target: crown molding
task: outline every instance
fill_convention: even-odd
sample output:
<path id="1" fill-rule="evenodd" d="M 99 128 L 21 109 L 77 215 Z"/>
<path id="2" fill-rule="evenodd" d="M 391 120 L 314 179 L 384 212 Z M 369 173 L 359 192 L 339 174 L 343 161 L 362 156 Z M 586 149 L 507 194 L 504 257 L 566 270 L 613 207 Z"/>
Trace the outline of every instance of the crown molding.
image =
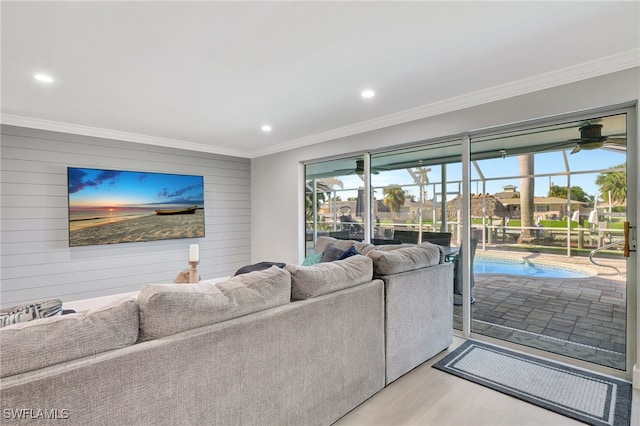
<path id="1" fill-rule="evenodd" d="M 0 114 L 0 122 L 1 124 L 67 133 L 94 137 L 119 140 L 131 142 L 186 150 L 238 157 L 248 158 L 247 153 L 243 151 L 215 146 L 178 140 L 145 135 L 120 131 L 61 122 L 7 114 Z"/>
<path id="2" fill-rule="evenodd" d="M 637 48 L 606 57 L 542 74 L 440 101 L 359 123 L 338 128 L 275 145 L 263 149 L 250 152 L 249 158 L 254 158 L 294 149 L 404 123 L 480 105 L 588 79 L 640 66 L 640 49 Z"/>

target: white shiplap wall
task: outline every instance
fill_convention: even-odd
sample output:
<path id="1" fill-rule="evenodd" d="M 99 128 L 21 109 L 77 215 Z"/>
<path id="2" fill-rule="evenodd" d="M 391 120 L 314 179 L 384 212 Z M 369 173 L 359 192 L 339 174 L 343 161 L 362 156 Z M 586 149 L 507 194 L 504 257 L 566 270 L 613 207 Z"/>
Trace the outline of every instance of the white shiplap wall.
<path id="1" fill-rule="evenodd" d="M 138 290 L 148 283 L 171 282 L 178 272 L 187 268 L 188 246 L 195 243 L 200 245 L 200 273 L 203 279 L 230 275 L 251 260 L 250 159 L 240 158 L 62 133 L 3 125 L 0 146 L 0 305 L 6 306 L 36 299 L 55 297 L 68 301 Z M 68 242 L 67 170 L 68 166 L 203 175 L 205 188 L 205 237 L 197 239 L 168 240 L 142 243 L 128 243 L 70 248 Z"/>

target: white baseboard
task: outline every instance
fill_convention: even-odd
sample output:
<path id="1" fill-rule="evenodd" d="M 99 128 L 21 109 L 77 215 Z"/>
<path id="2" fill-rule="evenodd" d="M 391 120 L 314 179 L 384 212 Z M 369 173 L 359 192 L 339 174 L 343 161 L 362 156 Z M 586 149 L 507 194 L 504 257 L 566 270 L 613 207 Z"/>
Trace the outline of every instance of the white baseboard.
<path id="1" fill-rule="evenodd" d="M 633 385 L 633 388 L 640 390 L 640 365 L 636 364 L 635 364 L 633 368 L 633 377 L 632 381 Z"/>

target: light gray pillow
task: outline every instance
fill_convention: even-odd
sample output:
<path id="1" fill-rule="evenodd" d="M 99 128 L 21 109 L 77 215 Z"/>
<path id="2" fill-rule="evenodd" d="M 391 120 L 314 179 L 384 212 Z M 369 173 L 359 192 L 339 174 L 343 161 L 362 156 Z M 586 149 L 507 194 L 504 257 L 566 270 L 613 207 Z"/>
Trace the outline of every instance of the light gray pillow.
<path id="1" fill-rule="evenodd" d="M 291 295 L 292 299 L 297 300 L 306 299 L 333 292 L 371 281 L 373 274 L 373 263 L 371 259 L 362 255 L 354 255 L 343 260 L 339 260 L 332 262 L 325 262 L 310 266 L 288 265 L 284 268 L 291 273 Z"/>
<path id="2" fill-rule="evenodd" d="M 234 276 L 226 281 L 213 284 L 202 283 L 194 284 L 153 284 L 145 286 L 138 296 L 138 301 L 140 308 L 140 334 L 139 341 L 150 340 L 172 335 L 183 331 L 208 325 L 289 303 L 291 292 L 291 278 L 289 272 L 276 266 L 267 269 Z"/>
<path id="3" fill-rule="evenodd" d="M 135 299 L 130 297 L 120 299 L 100 308 L 79 313 L 50 317 L 7 326 L 0 329 L 0 345 L 2 349 L 0 360 L 0 377 L 5 377 L 84 357 L 91 355 L 121 348 L 134 344 L 137 340 L 139 324 L 138 304 Z"/>
<path id="4" fill-rule="evenodd" d="M 373 259 L 375 277 L 390 275 L 440 264 L 442 256 L 440 247 L 430 243 L 424 243 L 419 245 L 404 246 L 400 246 L 394 249 L 370 251 L 367 256 Z"/>

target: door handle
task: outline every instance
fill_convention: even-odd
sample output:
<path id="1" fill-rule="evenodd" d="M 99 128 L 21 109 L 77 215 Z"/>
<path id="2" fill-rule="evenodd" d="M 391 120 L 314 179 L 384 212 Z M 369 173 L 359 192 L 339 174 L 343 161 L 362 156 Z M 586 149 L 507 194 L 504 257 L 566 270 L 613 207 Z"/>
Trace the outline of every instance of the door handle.
<path id="1" fill-rule="evenodd" d="M 623 253 L 624 257 L 630 257 L 630 252 L 632 251 L 636 251 L 635 244 L 634 245 L 632 249 L 631 247 L 630 240 L 630 234 L 631 228 L 635 228 L 635 226 L 631 226 L 629 222 L 627 221 L 625 222 L 624 223 L 624 242 Z"/>

